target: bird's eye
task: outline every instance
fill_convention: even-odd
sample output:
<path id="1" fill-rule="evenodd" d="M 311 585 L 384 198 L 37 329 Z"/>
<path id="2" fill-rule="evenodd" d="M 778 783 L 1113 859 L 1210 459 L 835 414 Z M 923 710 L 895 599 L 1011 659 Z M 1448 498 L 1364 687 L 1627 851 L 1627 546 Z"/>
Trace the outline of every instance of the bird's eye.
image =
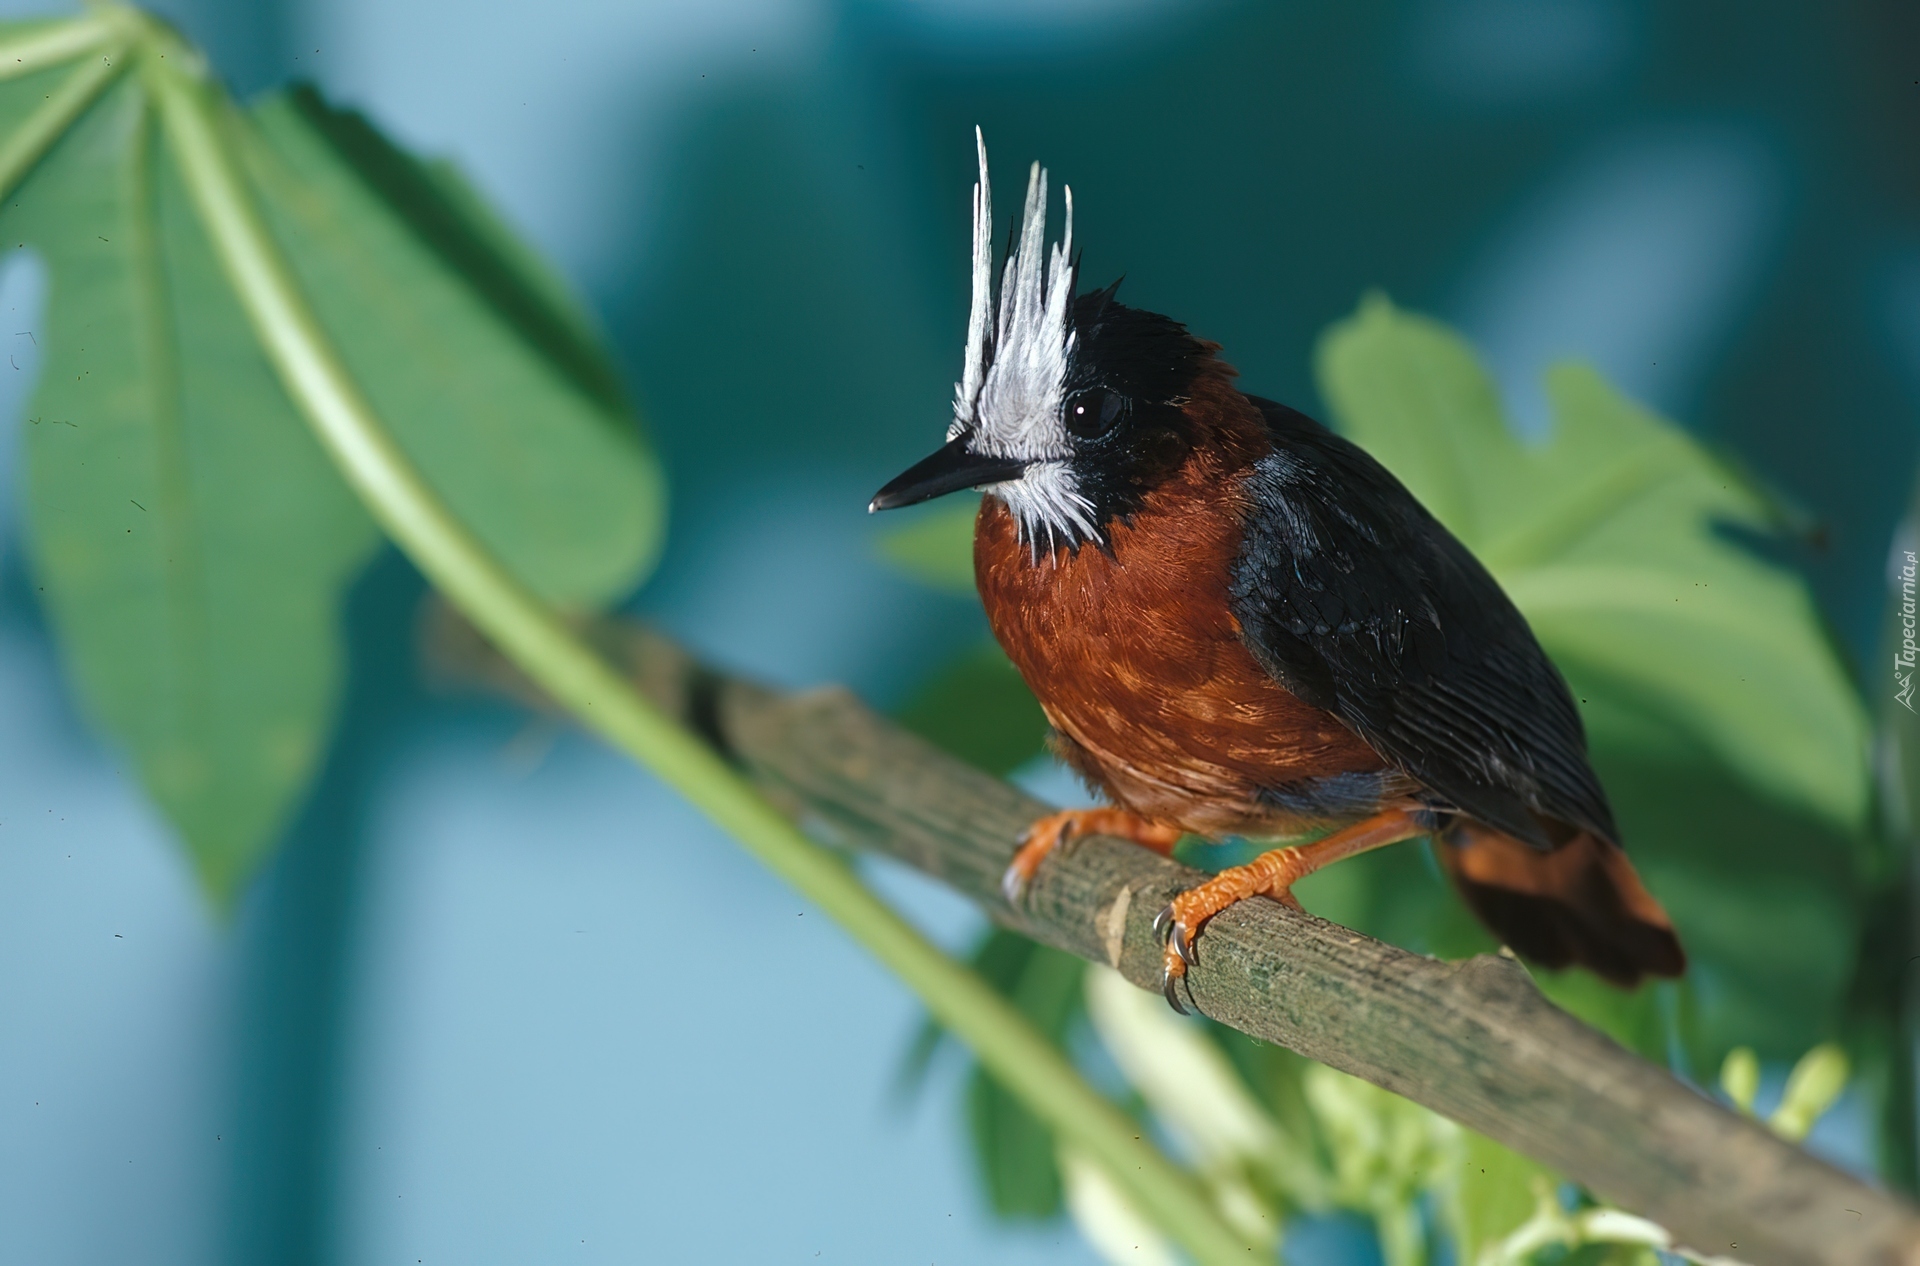
<path id="1" fill-rule="evenodd" d="M 1069 433 L 1084 440 L 1098 438 L 1111 430 L 1123 411 L 1124 399 L 1117 393 L 1104 389 L 1092 389 L 1076 393 L 1067 400 L 1064 412 L 1064 421 Z"/>

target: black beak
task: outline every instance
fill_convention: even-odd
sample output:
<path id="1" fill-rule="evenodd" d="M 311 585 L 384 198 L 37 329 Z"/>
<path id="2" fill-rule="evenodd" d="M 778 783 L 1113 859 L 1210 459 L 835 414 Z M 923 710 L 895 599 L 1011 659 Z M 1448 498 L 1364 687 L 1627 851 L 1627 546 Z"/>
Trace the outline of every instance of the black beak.
<path id="1" fill-rule="evenodd" d="M 869 505 L 869 513 L 911 505 L 956 491 L 1015 479 L 1025 470 L 1027 462 L 983 456 L 968 451 L 965 436 L 952 441 L 890 482 L 875 495 Z"/>

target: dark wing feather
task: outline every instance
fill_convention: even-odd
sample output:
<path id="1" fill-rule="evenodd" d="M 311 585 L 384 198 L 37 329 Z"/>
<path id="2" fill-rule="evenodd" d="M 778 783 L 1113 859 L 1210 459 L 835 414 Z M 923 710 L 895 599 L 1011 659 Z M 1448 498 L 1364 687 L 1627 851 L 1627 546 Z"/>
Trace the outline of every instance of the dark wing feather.
<path id="1" fill-rule="evenodd" d="M 1293 409 L 1255 398 L 1266 418 L 1275 449 L 1246 478 L 1251 507 L 1230 598 L 1246 642 L 1262 665 L 1294 694 L 1335 714 L 1393 764 L 1466 814 L 1541 848 L 1556 842 L 1541 818 L 1618 839 L 1610 808 L 1587 759 L 1584 731 L 1567 687 L 1516 608 L 1480 563 L 1377 460 Z"/>

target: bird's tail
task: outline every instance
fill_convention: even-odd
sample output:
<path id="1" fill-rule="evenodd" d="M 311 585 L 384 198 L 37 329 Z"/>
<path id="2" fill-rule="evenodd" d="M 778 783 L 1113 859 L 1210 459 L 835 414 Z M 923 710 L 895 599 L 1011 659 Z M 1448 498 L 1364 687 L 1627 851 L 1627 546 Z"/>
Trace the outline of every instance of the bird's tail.
<path id="1" fill-rule="evenodd" d="M 1677 977 L 1685 971 L 1686 956 L 1664 910 L 1646 890 L 1620 847 L 1584 830 L 1545 852 L 1480 823 L 1460 818 L 1440 836 L 1439 857 L 1466 903 L 1505 945 L 1549 969 L 1579 964 L 1618 986 L 1633 987 L 1645 976 Z"/>

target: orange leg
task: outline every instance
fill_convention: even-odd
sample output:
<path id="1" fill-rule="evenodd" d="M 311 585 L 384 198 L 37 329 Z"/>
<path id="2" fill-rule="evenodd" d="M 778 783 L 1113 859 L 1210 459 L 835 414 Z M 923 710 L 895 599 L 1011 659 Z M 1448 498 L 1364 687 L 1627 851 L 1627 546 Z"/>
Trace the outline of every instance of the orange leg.
<path id="1" fill-rule="evenodd" d="M 1187 1011 L 1177 998 L 1176 983 L 1195 960 L 1194 940 L 1207 920 L 1235 903 L 1262 894 L 1300 909 L 1290 890 L 1292 884 L 1328 864 L 1370 850 L 1428 833 L 1434 828 L 1430 814 L 1419 809 L 1395 808 L 1337 831 L 1310 844 L 1272 849 L 1243 866 L 1230 868 L 1178 896 L 1156 916 L 1155 926 L 1166 939 L 1163 986 L 1167 999 L 1176 1010 Z"/>
<path id="2" fill-rule="evenodd" d="M 1044 859 L 1059 846 L 1086 835 L 1108 835 L 1128 840 L 1167 856 L 1185 833 L 1178 828 L 1161 824 L 1120 809 L 1095 808 L 1062 811 L 1047 815 L 1032 823 L 1021 838 L 1021 845 L 1003 876 L 1002 889 L 1010 903 L 1016 905 Z"/>

